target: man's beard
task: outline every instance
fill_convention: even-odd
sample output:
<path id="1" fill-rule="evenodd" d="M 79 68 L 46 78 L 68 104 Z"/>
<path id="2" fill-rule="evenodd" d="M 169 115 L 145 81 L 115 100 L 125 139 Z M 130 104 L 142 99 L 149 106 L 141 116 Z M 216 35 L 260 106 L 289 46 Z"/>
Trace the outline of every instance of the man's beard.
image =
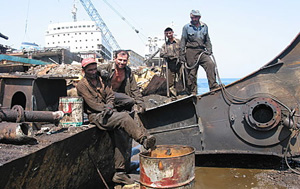
<path id="1" fill-rule="evenodd" d="M 91 75 L 87 75 L 85 76 L 89 79 L 96 79 L 97 78 L 97 74 L 93 74 Z"/>
<path id="2" fill-rule="evenodd" d="M 199 22 L 197 21 L 191 21 L 192 24 L 195 25 Z"/>

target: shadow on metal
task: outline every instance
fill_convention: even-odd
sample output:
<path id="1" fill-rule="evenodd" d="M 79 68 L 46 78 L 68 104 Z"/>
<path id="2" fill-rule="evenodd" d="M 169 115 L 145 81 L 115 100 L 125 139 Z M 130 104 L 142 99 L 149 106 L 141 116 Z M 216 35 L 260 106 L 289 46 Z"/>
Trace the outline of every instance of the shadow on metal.
<path id="1" fill-rule="evenodd" d="M 299 155 L 300 146 L 298 134 L 299 128 L 299 113 L 300 87 L 299 83 L 300 73 L 300 35 L 299 33 L 292 43 L 283 51 L 271 61 L 255 72 L 237 81 L 226 86 L 221 85 L 219 89 L 204 94 L 196 97 L 192 96 L 172 102 L 163 106 L 156 107 L 149 110 L 143 115 L 139 115 L 146 128 L 157 137 L 157 144 L 174 144 L 189 145 L 195 147 L 197 154 L 245 154 L 268 155 L 283 157 L 286 152 L 290 156 Z"/>

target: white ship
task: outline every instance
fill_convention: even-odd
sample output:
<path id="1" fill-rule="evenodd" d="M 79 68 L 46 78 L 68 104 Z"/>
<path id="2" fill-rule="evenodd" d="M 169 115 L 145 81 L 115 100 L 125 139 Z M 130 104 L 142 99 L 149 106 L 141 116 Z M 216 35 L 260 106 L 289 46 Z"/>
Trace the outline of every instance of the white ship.
<path id="1" fill-rule="evenodd" d="M 82 58 L 90 57 L 92 56 L 100 58 L 100 57 L 106 60 L 110 60 L 112 57 L 112 50 L 108 44 L 106 44 L 102 37 L 101 31 L 96 25 L 94 21 L 75 21 L 77 22 L 72 22 L 54 23 L 49 25 L 46 32 L 45 41 L 45 47 L 50 48 L 61 47 L 69 49 L 72 53 L 80 53 Z"/>

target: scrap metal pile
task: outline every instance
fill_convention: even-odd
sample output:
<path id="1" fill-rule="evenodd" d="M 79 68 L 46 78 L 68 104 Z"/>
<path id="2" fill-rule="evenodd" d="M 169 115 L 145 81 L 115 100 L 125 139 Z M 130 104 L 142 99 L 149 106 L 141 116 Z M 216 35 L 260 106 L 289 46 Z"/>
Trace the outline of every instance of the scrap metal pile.
<path id="1" fill-rule="evenodd" d="M 47 75 L 51 76 L 56 75 L 54 76 L 69 77 L 73 77 L 76 79 L 66 79 L 67 83 L 67 86 L 72 85 L 74 81 L 78 81 L 79 79 L 83 77 L 81 67 L 82 66 L 78 63 L 79 64 L 53 64 L 43 65 L 33 66 L 28 69 L 28 71 L 24 72 L 19 72 L 15 74 L 26 75 L 32 75 L 43 76 Z M 135 75 L 138 87 L 140 88 L 141 92 L 147 87 L 149 83 L 155 75 L 157 76 L 161 76 L 161 67 L 152 67 L 141 66 L 137 67 L 131 67 L 132 70 Z"/>

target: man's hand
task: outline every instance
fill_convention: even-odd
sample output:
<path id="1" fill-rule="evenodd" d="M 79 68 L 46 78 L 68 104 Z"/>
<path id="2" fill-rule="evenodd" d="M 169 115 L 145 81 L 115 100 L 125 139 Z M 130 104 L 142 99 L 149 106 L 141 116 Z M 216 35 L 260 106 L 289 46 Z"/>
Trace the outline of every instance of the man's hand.
<path id="1" fill-rule="evenodd" d="M 107 104 L 104 106 L 103 117 L 105 118 L 109 118 L 113 113 L 113 106 L 109 104 Z"/>
<path id="2" fill-rule="evenodd" d="M 139 104 L 137 104 L 138 113 L 142 113 L 141 114 L 145 113 L 146 109 L 145 104 L 143 103 Z"/>

